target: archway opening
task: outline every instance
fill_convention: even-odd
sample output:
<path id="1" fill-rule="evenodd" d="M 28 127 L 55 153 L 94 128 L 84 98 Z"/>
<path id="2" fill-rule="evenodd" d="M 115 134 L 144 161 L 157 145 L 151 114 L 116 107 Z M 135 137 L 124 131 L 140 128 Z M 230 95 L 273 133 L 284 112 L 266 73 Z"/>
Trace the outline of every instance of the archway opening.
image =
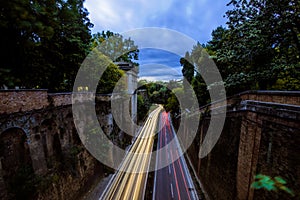
<path id="1" fill-rule="evenodd" d="M 9 194 L 12 198 L 19 199 L 28 199 L 33 193 L 35 189 L 34 183 L 32 183 L 35 177 L 32 165 L 28 141 L 27 137 L 25 133 L 22 129 L 18 128 L 11 128 L 1 133 L 0 138 L 0 154 L 2 173 L 3 179 L 8 190 Z"/>

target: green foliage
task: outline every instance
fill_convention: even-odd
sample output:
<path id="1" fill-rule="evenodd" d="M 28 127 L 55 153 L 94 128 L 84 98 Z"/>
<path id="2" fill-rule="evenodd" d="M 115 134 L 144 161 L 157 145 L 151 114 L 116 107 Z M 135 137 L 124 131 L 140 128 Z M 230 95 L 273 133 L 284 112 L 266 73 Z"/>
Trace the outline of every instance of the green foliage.
<path id="1" fill-rule="evenodd" d="M 268 191 L 278 191 L 278 189 L 284 191 L 292 196 L 295 196 L 292 190 L 285 186 L 287 183 L 283 178 L 279 177 L 272 178 L 268 176 L 260 174 L 259 174 L 255 176 L 255 183 L 254 181 L 251 185 L 251 188 L 258 189 L 265 189 Z"/>
<path id="2" fill-rule="evenodd" d="M 194 66 L 192 61 L 191 60 L 191 55 L 190 57 L 189 52 L 186 52 L 186 53 L 185 57 L 180 59 L 180 63 L 182 67 L 182 73 L 185 79 L 186 79 L 190 84 L 194 75 Z"/>
<path id="3" fill-rule="evenodd" d="M 119 70 L 117 66 L 112 63 L 109 59 L 96 49 L 94 49 L 86 58 L 81 68 L 82 72 L 81 71 L 82 82 L 87 83 L 82 87 L 86 87 L 90 90 L 93 89 L 94 85 L 98 82 L 97 92 L 102 93 L 111 93 L 112 89 L 113 89 L 115 84 L 118 80 L 123 74 L 124 73 L 120 70 Z M 104 71 L 103 75 L 101 73 Z M 102 77 L 100 80 L 98 78 Z M 107 81 L 107 85 L 106 83 L 105 81 Z M 81 86 L 80 84 L 78 87 Z"/>
<path id="4" fill-rule="evenodd" d="M 108 137 L 109 139 L 113 140 L 114 134 L 109 135 L 105 136 L 105 133 L 104 133 L 102 128 L 100 127 L 98 123 L 91 122 L 87 124 L 86 133 L 86 137 L 84 142 L 85 146 L 89 146 L 90 149 L 93 149 L 93 154 L 98 156 L 96 157 L 99 158 L 103 158 L 108 159 L 109 155 L 109 151 L 111 147 L 106 141 L 105 143 L 104 137 Z"/>
<path id="5" fill-rule="evenodd" d="M 140 80 L 138 84 L 138 86 L 140 90 L 144 90 L 144 95 L 139 95 L 138 100 L 138 112 L 139 112 L 143 113 L 143 117 L 145 113 L 149 113 L 150 106 L 154 104 L 162 104 L 167 111 L 170 111 L 174 113 L 172 114 L 178 114 L 180 109 L 179 108 L 179 104 L 176 96 L 175 95 L 183 96 L 183 91 L 184 91 L 182 87 L 183 86 L 181 81 L 179 82 L 174 80 L 170 80 L 169 82 L 156 81 L 158 82 L 149 82 L 146 80 Z M 142 106 L 145 105 L 145 107 Z"/>
<path id="6" fill-rule="evenodd" d="M 77 174 L 76 169 L 78 161 L 78 156 L 82 151 L 83 153 L 84 148 L 83 146 L 75 145 L 69 148 L 67 152 L 64 153 L 63 162 L 61 163 L 62 165 L 61 169 L 56 171 L 53 176 L 52 178 L 52 182 L 57 183 L 59 179 L 59 175 L 60 173 L 65 171 L 69 172 L 74 175 L 76 175 Z"/>
<path id="7" fill-rule="evenodd" d="M 70 91 L 78 69 L 81 63 L 88 52 L 91 37 L 89 28 L 93 26 L 87 17 L 88 13 L 83 6 L 83 0 L 79 0 L 65 1 L 61 0 L 53 1 L 31 1 L 19 0 L 17 1 L 1 1 L 0 21 L 1 43 L 0 88 L 5 85 L 11 88 L 18 86 L 22 88 L 47 88 L 51 91 Z"/>
<path id="8" fill-rule="evenodd" d="M 297 65 L 285 65 L 277 66 L 277 70 L 279 71 L 276 82 L 274 84 L 271 89 L 284 90 L 300 90 L 300 78 L 299 80 L 300 74 L 300 63 Z"/>
<path id="9" fill-rule="evenodd" d="M 115 64 L 111 63 L 104 72 L 101 78 L 97 87 L 97 92 L 103 94 L 108 94 L 113 92 L 113 88 L 114 89 L 116 84 L 125 73 L 121 70 Z M 125 88 L 125 84 L 126 83 L 122 84 Z"/>
<path id="10" fill-rule="evenodd" d="M 197 73 L 195 77 L 194 77 L 192 82 L 192 86 L 196 94 L 198 100 L 199 106 L 203 106 L 207 104 L 209 100 L 209 92 L 208 92 L 206 84 L 203 79 L 199 73 Z"/>
<path id="11" fill-rule="evenodd" d="M 95 66 L 99 67 L 96 70 L 107 68 L 102 75 L 97 88 L 97 92 L 104 94 L 112 93 L 113 89 L 114 89 L 116 84 L 119 80 L 125 73 L 121 70 L 116 65 L 111 62 L 114 61 L 124 61 L 133 63 L 137 68 L 138 64 L 133 61 L 138 59 L 138 55 L 139 51 L 138 48 L 131 39 L 124 39 L 122 35 L 110 31 L 99 33 L 94 34 L 92 39 L 91 46 L 93 50 L 93 55 L 90 63 L 91 67 L 88 67 L 89 71 Z M 99 79 L 99 73 L 95 72 L 90 74 L 89 76 L 93 76 L 96 80 Z M 126 86 L 126 82 L 120 85 Z"/>
<path id="12" fill-rule="evenodd" d="M 101 33 L 97 33 L 93 35 L 92 44 L 92 48 L 99 47 L 100 47 L 101 44 L 101 48 L 98 48 L 99 51 L 110 58 L 117 62 L 120 61 L 129 62 L 133 62 L 134 60 L 138 60 L 138 52 L 139 54 L 138 46 L 135 45 L 133 40 L 129 38 L 124 40 L 123 36 L 117 33 L 114 33 L 110 31 L 106 31 L 106 32 L 102 31 Z M 138 63 L 133 63 L 137 66 L 138 66 Z"/>
<path id="13" fill-rule="evenodd" d="M 212 32 L 212 40 L 207 43 L 206 48 L 216 63 L 226 84 L 227 93 L 231 94 L 250 89 L 271 89 L 294 90 L 299 90 L 299 74 L 300 34 L 299 23 L 297 17 L 299 14 L 299 3 L 293 0 L 273 1 L 261 1 L 257 0 L 251 1 L 237 1 L 233 0 L 228 4 L 233 9 L 226 11 L 228 29 L 219 27 Z"/>
<path id="14" fill-rule="evenodd" d="M 84 148 L 81 146 L 73 146 L 71 147 L 69 152 L 71 156 L 75 157 L 76 156 L 81 152 L 82 152 Z"/>
<path id="15" fill-rule="evenodd" d="M 104 48 L 98 50 L 98 59 L 89 64 L 101 65 L 106 62 L 107 58 L 103 55 L 116 57 L 116 61 L 125 61 L 130 62 L 138 59 L 138 51 L 137 47 L 131 39 L 124 39 L 122 35 L 114 33 L 109 31 L 95 34 L 92 39 L 90 28 L 93 26 L 88 19 L 88 12 L 83 6 L 84 0 L 80 0 L 34 1 L 17 0 L 19 1 L 1 1 L 0 5 L 2 9 L 0 11 L 1 52 L 0 79 L 0 87 L 5 87 L 13 88 L 18 85 L 21 88 L 45 88 L 51 91 L 71 91 L 77 72 L 83 61 L 93 48 L 102 43 Z M 98 92 L 103 93 L 111 93 L 114 85 L 123 74 L 114 64 L 110 63 L 103 76 L 98 88 Z M 87 78 L 95 78 L 99 79 L 98 73 L 93 74 L 87 74 Z"/>
<path id="16" fill-rule="evenodd" d="M 147 114 L 149 109 L 150 109 L 150 104 L 149 99 L 144 99 L 142 95 L 137 95 L 137 111 L 138 111 L 137 115 L 138 121 L 144 120 Z"/>
<path id="17" fill-rule="evenodd" d="M 147 96 L 149 99 L 150 104 L 156 103 L 161 104 L 165 104 L 167 101 L 168 96 L 169 98 L 170 91 L 167 87 L 168 83 L 160 81 L 154 82 L 147 82 L 146 80 L 142 80 L 138 85 L 139 89 L 147 90 L 146 91 Z M 141 86 L 142 85 L 144 86 Z"/>
<path id="18" fill-rule="evenodd" d="M 172 112 L 172 113 L 174 116 L 179 114 L 180 112 L 180 107 L 179 103 L 178 98 L 182 98 L 184 94 L 184 92 L 183 88 L 177 88 L 173 89 L 171 94 L 169 98 L 168 99 L 167 103 L 164 107 L 167 112 Z"/>
<path id="19" fill-rule="evenodd" d="M 213 68 L 214 64 L 212 60 L 215 54 L 214 49 L 215 47 L 207 45 L 204 49 L 201 44 L 198 42 L 191 51 L 191 53 L 187 52 L 185 58 L 181 58 L 181 63 L 184 63 L 182 72 L 185 77 L 188 75 L 188 80 L 183 82 L 186 99 L 185 100 L 191 102 L 188 104 L 192 106 L 188 109 L 193 109 L 193 100 L 187 98 L 191 98 L 193 94 L 188 84 L 191 84 L 192 88 L 195 92 L 199 105 L 202 106 L 208 103 L 210 99 L 209 94 L 209 89 L 211 89 L 218 86 L 219 83 L 215 83 L 214 77 L 218 72 Z M 216 48 L 222 45 L 217 42 L 213 42 L 216 46 Z M 217 29 L 219 34 L 224 29 Z M 203 77 L 207 77 L 204 81 Z M 212 56 L 207 53 L 209 52 Z M 187 64 L 184 62 L 189 62 Z"/>

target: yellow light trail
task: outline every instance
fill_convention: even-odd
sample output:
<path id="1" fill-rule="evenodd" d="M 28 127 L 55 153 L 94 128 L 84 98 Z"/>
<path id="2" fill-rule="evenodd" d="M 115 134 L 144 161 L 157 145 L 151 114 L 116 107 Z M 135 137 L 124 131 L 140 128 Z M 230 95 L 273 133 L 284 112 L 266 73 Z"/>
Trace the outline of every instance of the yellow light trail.
<path id="1" fill-rule="evenodd" d="M 150 113 L 143 127 L 129 152 L 125 158 L 118 171 L 113 178 L 100 198 L 102 200 L 117 200 L 121 199 L 124 200 L 128 199 L 132 200 L 143 199 L 144 195 L 144 188 L 146 187 L 147 175 L 148 175 L 147 171 L 149 167 L 154 140 L 155 131 L 157 126 L 158 120 L 159 115 L 163 109 L 161 105 Z M 128 171 L 133 173 L 126 172 Z"/>

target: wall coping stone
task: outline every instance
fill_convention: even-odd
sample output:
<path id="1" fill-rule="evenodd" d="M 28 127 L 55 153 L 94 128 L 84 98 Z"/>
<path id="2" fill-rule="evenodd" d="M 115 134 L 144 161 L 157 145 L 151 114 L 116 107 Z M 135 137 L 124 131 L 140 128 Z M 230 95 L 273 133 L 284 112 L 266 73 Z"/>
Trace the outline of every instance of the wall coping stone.
<path id="1" fill-rule="evenodd" d="M 0 89 L 0 93 L 11 92 L 31 92 L 40 91 L 38 92 L 44 91 L 48 91 L 48 89 L 8 89 L 6 90 Z"/>

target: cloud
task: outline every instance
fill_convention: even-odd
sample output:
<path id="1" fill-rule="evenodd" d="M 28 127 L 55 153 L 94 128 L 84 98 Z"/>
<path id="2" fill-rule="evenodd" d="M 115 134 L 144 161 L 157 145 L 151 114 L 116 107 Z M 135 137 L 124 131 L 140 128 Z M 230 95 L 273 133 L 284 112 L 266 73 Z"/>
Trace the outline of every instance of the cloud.
<path id="1" fill-rule="evenodd" d="M 220 25 L 224 25 L 226 20 L 222 17 L 225 13 L 226 8 L 225 4 L 223 0 L 216 0 L 212 3 L 211 1 L 195 0 L 191 0 L 189 1 L 177 1 L 164 13 L 160 16 L 154 20 L 150 18 L 148 19 L 147 24 L 150 24 L 154 26 L 160 26 L 173 29 L 181 32 L 189 36 L 202 43 L 207 42 L 211 38 L 210 36 L 213 29 Z"/>
<path id="2" fill-rule="evenodd" d="M 219 26 L 225 25 L 226 19 L 222 17 L 228 9 L 224 0 L 217 0 L 213 1 L 203 0 L 190 0 L 188 1 L 174 0 L 93 0 L 86 0 L 84 5 L 90 13 L 89 17 L 94 25 L 92 32 L 99 32 L 107 30 L 124 34 L 125 37 L 131 37 L 140 48 L 162 49 L 160 53 L 148 50 L 148 52 L 142 49 L 140 53 L 140 78 L 145 78 L 153 80 L 157 79 L 162 80 L 177 79 L 182 76 L 179 62 L 180 57 L 184 56 L 185 52 L 191 50 L 196 40 L 201 43 L 205 43 L 211 39 L 211 32 Z M 181 75 L 167 74 L 155 67 L 152 71 L 142 65 L 151 63 L 165 65 L 174 69 Z M 149 28 L 139 32 L 135 35 L 130 35 L 130 30 L 145 27 L 153 27 L 168 28 L 159 32 L 153 31 Z M 186 38 L 182 40 L 182 34 L 186 34 Z M 171 36 L 169 28 L 175 31 L 171 34 Z M 168 51 L 172 54 L 167 54 L 162 51 Z"/>
<path id="3" fill-rule="evenodd" d="M 90 18 L 94 26 L 93 32 L 105 30 L 109 30 L 120 33 L 132 29 L 146 27 L 163 27 L 173 29 L 184 33 L 202 43 L 207 42 L 210 38 L 211 31 L 220 25 L 224 25 L 225 21 L 223 17 L 227 8 L 223 0 L 216 0 L 213 2 L 206 0 L 192 0 L 188 1 L 172 0 L 121 0 L 87 0 L 85 3 L 85 7 L 90 11 Z"/>
<path id="4" fill-rule="evenodd" d="M 156 64 L 165 65 L 170 67 L 174 67 L 178 65 L 179 65 L 179 63 L 181 56 L 178 55 L 171 52 L 166 51 L 158 49 L 154 49 L 150 48 L 151 49 L 146 48 L 148 49 L 144 49 L 140 50 L 139 57 L 139 61 L 140 65 L 149 64 Z"/>
<path id="5" fill-rule="evenodd" d="M 177 79 L 182 79 L 181 67 L 179 62 L 180 60 L 180 56 L 176 54 L 166 51 L 158 49 L 142 49 L 139 54 L 140 60 L 139 59 L 140 67 L 140 71 L 139 75 L 140 79 L 145 79 L 153 81 L 154 80 L 164 80 L 164 81 Z"/>
<path id="6" fill-rule="evenodd" d="M 140 49 L 150 48 L 155 49 L 166 51 L 177 55 L 181 57 L 184 56 L 187 51 L 190 51 L 197 42 L 197 41 L 177 31 L 171 30 L 172 29 L 160 28 L 153 28 L 149 27 L 151 28 L 145 28 L 137 29 L 130 31 L 122 33 L 122 35 L 126 38 L 130 37 L 135 43 L 138 47 Z"/>
<path id="7" fill-rule="evenodd" d="M 170 66 L 159 64 L 145 64 L 140 66 L 140 70 L 139 79 L 145 79 L 151 81 L 162 81 L 177 80 L 182 79 L 181 68 L 181 66 L 170 67 Z"/>
<path id="8" fill-rule="evenodd" d="M 87 0 L 84 5 L 90 13 L 90 18 L 94 26 L 95 31 L 109 30 L 117 32 L 121 32 L 136 28 L 143 27 L 145 22 L 148 17 L 152 17 L 161 13 L 165 12 L 169 8 L 172 3 L 172 0 L 163 0 L 165 1 L 157 0 L 148 1 L 146 0 L 109 0 L 111 1 L 103 0 Z"/>

